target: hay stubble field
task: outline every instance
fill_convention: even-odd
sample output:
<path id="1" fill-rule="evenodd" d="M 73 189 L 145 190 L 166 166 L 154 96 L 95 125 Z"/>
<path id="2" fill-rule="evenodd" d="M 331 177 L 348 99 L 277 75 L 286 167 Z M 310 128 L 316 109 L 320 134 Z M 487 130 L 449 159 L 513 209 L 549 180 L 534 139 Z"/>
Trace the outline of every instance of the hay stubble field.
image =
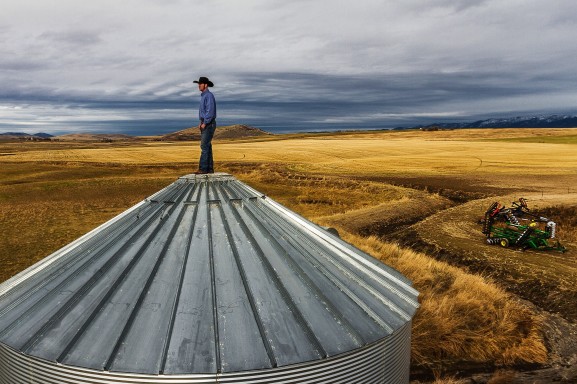
<path id="1" fill-rule="evenodd" d="M 227 172 L 315 222 L 337 228 L 343 238 L 388 263 L 410 277 L 421 294 L 421 307 L 413 323 L 413 376 L 415 381 L 450 376 L 486 377 L 486 381 L 503 382 L 576 378 L 577 355 L 576 328 L 577 231 L 573 220 L 577 199 L 577 132 L 570 129 L 482 129 L 445 131 L 398 131 L 284 135 L 213 142 L 217 171 Z M 56 142 L 26 143 L 0 143 L 0 281 L 6 279 L 184 175 L 194 171 L 199 154 L 198 142 L 133 141 L 124 143 Z M 508 204 L 517 197 L 528 197 L 530 208 L 544 211 L 559 224 L 559 237 L 569 250 L 565 254 L 507 249 L 486 245 L 477 220 L 493 200 Z"/>

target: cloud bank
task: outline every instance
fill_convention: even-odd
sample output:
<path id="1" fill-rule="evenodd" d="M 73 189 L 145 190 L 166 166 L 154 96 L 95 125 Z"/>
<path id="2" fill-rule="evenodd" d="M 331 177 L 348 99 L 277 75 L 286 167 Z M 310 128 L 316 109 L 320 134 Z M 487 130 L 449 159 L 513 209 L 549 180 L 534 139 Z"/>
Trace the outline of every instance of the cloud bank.
<path id="1" fill-rule="evenodd" d="M 577 53 L 572 47 L 577 36 L 577 25 L 573 20 L 577 3 L 566 0 L 533 3 L 527 0 L 498 1 L 412 0 L 393 2 L 366 0 L 361 2 L 337 1 L 218 0 L 212 1 L 151 0 L 103 1 L 88 3 L 63 0 L 44 2 L 5 0 L 0 18 L 0 117 L 0 131 L 50 132 L 90 131 L 147 134 L 168 132 L 195 125 L 198 91 L 193 80 L 206 75 L 217 84 L 213 90 L 219 106 L 219 124 L 242 123 L 279 131 L 409 126 L 439 120 L 467 120 L 498 115 L 549 112 L 576 112 L 577 82 L 573 68 Z"/>

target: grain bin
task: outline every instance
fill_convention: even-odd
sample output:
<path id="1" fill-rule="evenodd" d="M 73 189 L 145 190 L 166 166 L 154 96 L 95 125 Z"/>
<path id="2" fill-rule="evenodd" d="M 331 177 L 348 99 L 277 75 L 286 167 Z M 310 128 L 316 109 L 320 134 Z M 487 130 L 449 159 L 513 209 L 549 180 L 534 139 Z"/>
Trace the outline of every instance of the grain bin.
<path id="1" fill-rule="evenodd" d="M 172 383 L 177 384 L 228 383 L 408 383 L 409 377 L 411 322 L 418 305 L 417 294 L 406 277 L 225 173 L 184 177 L 0 285 L 0 384 L 95 383 Z"/>

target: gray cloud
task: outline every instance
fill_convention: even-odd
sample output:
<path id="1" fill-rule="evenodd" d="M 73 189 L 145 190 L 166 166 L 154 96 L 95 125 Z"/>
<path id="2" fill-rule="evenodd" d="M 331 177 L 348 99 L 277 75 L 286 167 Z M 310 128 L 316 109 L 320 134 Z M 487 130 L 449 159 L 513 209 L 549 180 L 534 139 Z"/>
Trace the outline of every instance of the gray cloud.
<path id="1" fill-rule="evenodd" d="M 352 3 L 347 0 L 324 1 L 218 0 L 209 2 L 191 1 L 128 0 L 120 3 L 110 0 L 83 4 L 69 0 L 28 5 L 26 1 L 7 0 L 0 18 L 0 31 L 4 37 L 0 42 L 0 125 L 29 128 L 106 129 L 137 129 L 140 121 L 149 128 L 164 121 L 187 127 L 199 95 L 192 81 L 203 74 L 215 81 L 221 121 L 253 123 L 277 127 L 307 128 L 339 126 L 392 126 L 441 117 L 466 119 L 478 116 L 521 111 L 576 110 L 574 64 L 577 53 L 572 47 L 577 36 L 577 27 L 570 17 L 577 12 L 577 3 L 568 0 L 504 2 L 495 0 L 462 1 L 450 0 L 387 2 L 372 0 Z"/>
<path id="2" fill-rule="evenodd" d="M 91 31 L 77 30 L 70 30 L 68 31 L 61 31 L 57 32 L 53 31 L 43 33 L 38 37 L 42 40 L 46 40 L 47 43 L 53 43 L 84 47 L 102 42 L 98 32 Z"/>

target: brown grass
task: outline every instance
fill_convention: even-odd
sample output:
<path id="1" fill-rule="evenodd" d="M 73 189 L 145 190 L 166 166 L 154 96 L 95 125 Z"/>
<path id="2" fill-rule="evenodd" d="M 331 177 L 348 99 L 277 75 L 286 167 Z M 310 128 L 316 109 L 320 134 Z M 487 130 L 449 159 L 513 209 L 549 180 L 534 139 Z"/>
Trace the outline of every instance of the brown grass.
<path id="1" fill-rule="evenodd" d="M 327 217 L 319 218 L 316 220 L 322 220 L 326 226 L 334 226 L 341 227 L 350 232 L 362 235 L 381 234 L 394 231 L 403 225 L 411 224 L 419 220 L 423 217 L 447 208 L 453 205 L 447 199 L 434 194 L 428 194 L 424 192 L 416 191 L 409 192 L 408 188 L 404 188 L 402 198 L 377 200 L 378 201 L 384 201 L 380 204 L 355 210 L 351 210 Z"/>
<path id="2" fill-rule="evenodd" d="M 545 208 L 539 211 L 539 214 L 553 220 L 558 224 L 556 232 L 556 237 L 562 239 L 567 242 L 577 243 L 577 205 L 571 205 L 569 206 L 556 206 Z"/>
<path id="3" fill-rule="evenodd" d="M 332 176 L 318 176 L 300 172 L 295 172 L 278 165 L 266 164 L 251 169 L 246 173 L 236 172 L 235 176 L 262 192 L 275 197 L 278 201 L 305 216 L 309 218 L 321 216 L 330 216 L 344 212 L 353 211 L 363 208 L 372 209 L 376 201 L 405 201 L 424 194 L 405 188 L 375 182 Z"/>
<path id="4" fill-rule="evenodd" d="M 448 368 L 455 368 L 463 364 L 487 364 L 501 366 L 508 366 L 521 363 L 544 363 L 547 359 L 547 353 L 540 331 L 542 319 L 517 302 L 508 294 L 483 277 L 468 274 L 459 269 L 434 260 L 423 254 L 401 248 L 396 245 L 384 243 L 373 237 L 365 238 L 347 233 L 341 230 L 343 238 L 395 268 L 411 279 L 421 294 L 420 299 L 421 306 L 413 324 L 413 338 L 412 359 L 418 365 L 425 366 L 434 371 L 442 371 Z"/>

